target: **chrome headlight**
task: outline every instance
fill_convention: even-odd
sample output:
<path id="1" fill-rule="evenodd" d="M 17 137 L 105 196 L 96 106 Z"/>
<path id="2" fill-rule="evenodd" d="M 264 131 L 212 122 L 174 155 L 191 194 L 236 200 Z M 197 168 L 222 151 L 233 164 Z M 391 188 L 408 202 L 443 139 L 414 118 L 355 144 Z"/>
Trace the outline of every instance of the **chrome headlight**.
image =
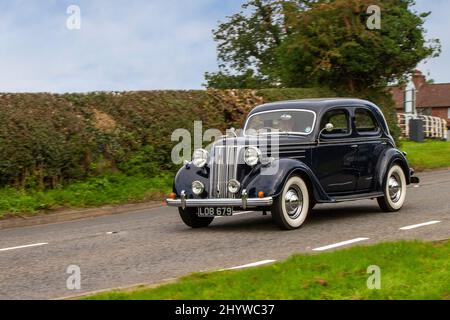
<path id="1" fill-rule="evenodd" d="M 199 181 L 194 181 L 192 184 L 192 190 L 194 194 L 198 196 L 202 194 L 204 192 L 205 188 L 203 183 Z"/>
<path id="2" fill-rule="evenodd" d="M 233 194 L 237 194 L 239 191 L 241 187 L 240 183 L 236 180 L 233 179 L 228 182 L 228 191 Z"/>
<path id="3" fill-rule="evenodd" d="M 254 166 L 257 165 L 261 158 L 262 154 L 260 150 L 256 147 L 248 147 L 245 153 L 244 159 L 246 164 L 250 166 Z"/>
<path id="4" fill-rule="evenodd" d="M 207 151 L 203 149 L 198 149 L 194 151 L 193 157 L 193 161 L 192 161 L 195 166 L 199 168 L 202 168 L 207 164 L 209 155 L 208 151 Z"/>

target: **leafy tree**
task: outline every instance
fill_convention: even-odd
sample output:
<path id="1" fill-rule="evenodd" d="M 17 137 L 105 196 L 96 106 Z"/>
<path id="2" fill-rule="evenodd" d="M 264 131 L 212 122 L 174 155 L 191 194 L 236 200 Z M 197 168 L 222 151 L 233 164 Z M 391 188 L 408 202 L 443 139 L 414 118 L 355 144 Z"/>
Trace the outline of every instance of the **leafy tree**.
<path id="1" fill-rule="evenodd" d="M 275 75 L 279 67 L 277 52 L 286 36 L 284 17 L 290 2 L 267 0 L 250 0 L 242 6 L 242 11 L 228 18 L 228 21 L 219 25 L 218 29 L 214 31 L 214 38 L 218 45 L 218 58 L 220 71 L 216 73 L 206 73 L 207 86 L 219 89 L 259 87 L 264 86 L 271 87 L 276 86 L 278 79 Z"/>
<path id="2" fill-rule="evenodd" d="M 218 88 L 302 87 L 309 87 L 318 85 L 330 87 L 338 92 L 355 94 L 383 88 L 389 83 L 402 78 L 404 74 L 412 71 L 420 61 L 440 54 L 440 45 L 438 40 L 425 41 L 423 24 L 429 13 L 418 13 L 412 10 L 413 0 L 387 0 L 381 1 L 367 0 L 250 0 L 243 7 L 242 11 L 230 17 L 214 31 L 214 37 L 218 44 L 219 73 L 206 73 L 207 86 Z M 376 3 L 381 9 L 381 30 L 370 30 L 367 26 L 367 8 Z"/>

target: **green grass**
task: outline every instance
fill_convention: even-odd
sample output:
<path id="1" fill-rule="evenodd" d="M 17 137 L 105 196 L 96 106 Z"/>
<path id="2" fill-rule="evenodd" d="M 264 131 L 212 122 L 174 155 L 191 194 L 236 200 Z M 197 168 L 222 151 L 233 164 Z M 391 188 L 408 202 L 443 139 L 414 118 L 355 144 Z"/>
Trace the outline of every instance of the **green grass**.
<path id="1" fill-rule="evenodd" d="M 407 157 L 409 162 L 412 167 L 418 170 L 430 169 L 445 168 L 450 167 L 450 142 L 440 141 L 427 141 L 423 143 L 420 143 L 408 141 L 403 141 L 402 144 L 401 149 L 409 154 Z"/>
<path id="2" fill-rule="evenodd" d="M 409 299 L 450 299 L 450 241 L 438 243 L 406 242 L 384 243 L 368 247 L 356 247 L 346 250 L 314 255 L 297 255 L 285 261 L 268 266 L 245 270 L 195 274 L 186 277 L 175 283 L 151 289 L 140 288 L 135 291 L 115 291 L 89 297 L 86 299 L 99 300 L 113 299 L 156 300 L 176 300 L 180 299 L 195 300 L 234 299 L 252 300 L 281 299 L 285 300 L 298 299 Z M 367 281 L 370 275 L 366 271 L 371 264 L 381 267 L 381 290 L 371 290 L 367 288 Z"/>
<path id="3" fill-rule="evenodd" d="M 168 194 L 171 190 L 173 177 L 169 175 L 151 178 L 143 176 L 128 176 L 121 174 L 115 174 L 99 178 L 91 178 L 83 182 L 76 182 L 60 188 L 45 191 L 19 190 L 12 188 L 8 188 L 0 189 L 0 219 L 6 215 L 23 214 L 34 214 L 41 210 L 48 210 L 62 208 L 78 208 L 93 207 L 108 204 L 115 204 L 132 203 L 153 200 L 162 200 L 164 194 Z"/>

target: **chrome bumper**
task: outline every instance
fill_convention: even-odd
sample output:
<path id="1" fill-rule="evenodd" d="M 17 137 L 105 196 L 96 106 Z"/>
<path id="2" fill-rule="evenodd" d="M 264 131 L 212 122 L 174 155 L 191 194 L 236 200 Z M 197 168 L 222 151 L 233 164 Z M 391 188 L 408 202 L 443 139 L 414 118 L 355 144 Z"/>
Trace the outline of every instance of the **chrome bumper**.
<path id="1" fill-rule="evenodd" d="M 190 207 L 241 207 L 245 210 L 246 208 L 253 207 L 262 207 L 271 206 L 273 203 L 273 197 L 267 197 L 265 198 L 252 198 L 248 199 L 244 198 L 240 199 L 175 199 L 177 200 L 169 199 L 166 200 L 168 206 L 185 208 Z"/>

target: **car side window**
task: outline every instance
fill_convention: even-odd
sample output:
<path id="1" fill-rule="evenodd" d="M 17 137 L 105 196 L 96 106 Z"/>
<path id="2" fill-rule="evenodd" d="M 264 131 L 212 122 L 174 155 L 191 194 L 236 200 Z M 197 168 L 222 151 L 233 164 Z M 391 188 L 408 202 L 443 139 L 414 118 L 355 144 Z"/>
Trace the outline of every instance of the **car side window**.
<path id="1" fill-rule="evenodd" d="M 379 126 L 375 118 L 371 112 L 369 110 L 360 108 L 356 110 L 355 115 L 355 123 L 356 129 L 359 134 L 375 134 L 379 132 Z"/>
<path id="2" fill-rule="evenodd" d="M 333 109 L 335 110 L 328 111 L 322 118 L 321 124 L 321 128 L 325 128 L 325 126 L 329 123 L 333 124 L 334 128 L 331 132 L 323 131 L 323 136 L 331 137 L 345 135 L 350 134 L 351 130 L 350 127 L 349 114 L 347 110 L 343 109 Z"/>

